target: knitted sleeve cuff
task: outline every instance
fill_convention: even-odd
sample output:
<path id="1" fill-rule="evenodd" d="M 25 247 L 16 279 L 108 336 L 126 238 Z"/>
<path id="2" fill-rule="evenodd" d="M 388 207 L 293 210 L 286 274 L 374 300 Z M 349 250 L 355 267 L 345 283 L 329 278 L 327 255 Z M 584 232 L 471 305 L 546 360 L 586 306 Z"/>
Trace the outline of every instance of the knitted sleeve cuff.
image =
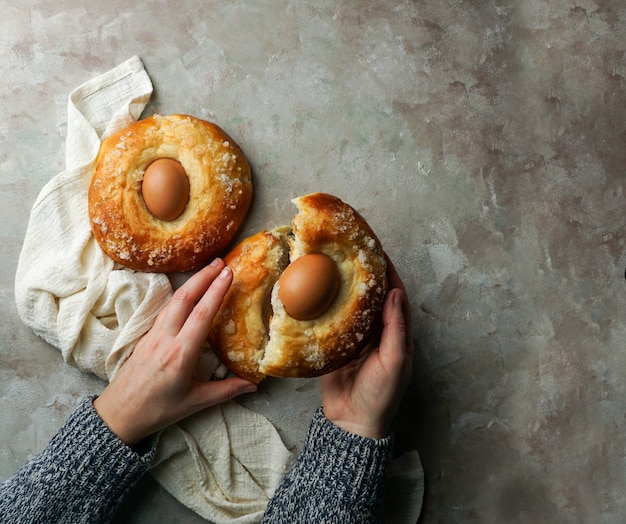
<path id="1" fill-rule="evenodd" d="M 104 517 L 111 515 L 123 500 L 129 490 L 149 468 L 156 453 L 156 441 L 149 442 L 144 453 L 140 454 L 123 443 L 109 428 L 97 413 L 93 405 L 94 396 L 84 400 L 52 440 L 49 446 L 54 452 L 56 463 L 63 468 L 66 480 L 76 484 L 78 489 L 72 490 L 77 495 L 65 503 L 69 506 L 73 502 L 87 512 Z"/>
<path id="2" fill-rule="evenodd" d="M 0 517 L 12 515 L 30 518 L 22 522 L 105 522 L 112 514 L 130 489 L 148 469 L 156 453 L 156 442 L 146 442 L 145 453 L 137 453 L 117 438 L 98 415 L 93 406 L 93 396 L 83 401 L 40 454 L 24 464 L 17 473 L 3 484 L 0 491 Z"/>
<path id="3" fill-rule="evenodd" d="M 359 524 L 380 522 L 382 518 L 382 503 L 386 468 L 391 458 L 392 438 L 370 439 L 343 430 L 326 419 L 321 406 L 315 412 L 303 447 L 290 472 L 280 485 L 269 504 L 263 518 L 263 524 L 290 522 L 296 523 L 321 522 L 344 524 Z"/>
<path id="4" fill-rule="evenodd" d="M 77 454 L 82 457 L 82 465 L 98 476 L 97 483 L 113 477 L 124 484 L 135 481 L 148 470 L 156 454 L 157 447 L 155 439 L 147 439 L 134 448 L 130 448 L 114 434 L 95 410 L 93 403 L 96 397 L 92 396 L 83 401 L 51 441 L 58 453 L 74 456 Z"/>
<path id="5" fill-rule="evenodd" d="M 379 439 L 366 438 L 349 432 L 335 425 L 324 416 L 321 405 L 316 411 L 312 420 L 302 452 L 306 455 L 305 461 L 310 464 L 314 464 L 320 479 L 330 480 L 337 498 L 356 503 L 363 500 L 377 501 L 382 494 L 384 475 L 392 454 L 392 436 Z"/>

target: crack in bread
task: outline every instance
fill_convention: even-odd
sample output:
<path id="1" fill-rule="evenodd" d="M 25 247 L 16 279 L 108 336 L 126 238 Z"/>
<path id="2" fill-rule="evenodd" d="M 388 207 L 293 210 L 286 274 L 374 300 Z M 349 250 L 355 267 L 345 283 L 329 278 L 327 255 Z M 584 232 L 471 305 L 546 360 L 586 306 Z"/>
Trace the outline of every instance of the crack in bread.
<path id="1" fill-rule="evenodd" d="M 336 197 L 321 192 L 293 199 L 299 211 L 294 217 L 291 225 L 260 232 L 246 239 L 224 258 L 233 271 L 233 283 L 213 322 L 209 340 L 213 349 L 232 372 L 258 383 L 267 375 L 283 377 L 310 377 L 322 375 L 343 366 L 358 355 L 377 327 L 387 289 L 386 262 L 380 242 L 362 216 L 351 207 Z M 279 277 L 290 262 L 309 253 L 323 253 L 335 261 L 341 276 L 339 290 L 331 306 L 317 318 L 310 320 L 298 320 L 287 315 L 278 295 Z M 271 307 L 267 321 L 268 303 Z"/>

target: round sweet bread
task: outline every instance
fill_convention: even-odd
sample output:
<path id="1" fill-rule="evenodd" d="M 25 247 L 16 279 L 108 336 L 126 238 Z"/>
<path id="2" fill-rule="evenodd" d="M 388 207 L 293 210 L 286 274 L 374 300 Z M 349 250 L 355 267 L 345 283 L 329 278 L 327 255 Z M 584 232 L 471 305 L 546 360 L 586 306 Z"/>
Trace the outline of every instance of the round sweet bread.
<path id="1" fill-rule="evenodd" d="M 244 240 L 225 257 L 225 262 L 233 270 L 233 282 L 213 322 L 209 338 L 212 348 L 228 368 L 238 375 L 258 383 L 267 376 L 290 377 L 310 377 L 322 375 L 343 366 L 358 355 L 377 327 L 387 289 L 386 262 L 380 242 L 363 217 L 350 206 L 336 197 L 321 192 L 293 199 L 299 211 L 292 219 L 292 225 L 262 231 Z M 301 257 L 314 253 L 326 255 L 335 261 L 341 281 L 329 307 L 314 319 L 299 320 L 288 314 L 280 298 L 280 278 L 288 265 Z"/>
<path id="2" fill-rule="evenodd" d="M 251 173 L 247 159 L 238 145 L 217 125 L 188 115 L 154 115 L 135 123 L 104 140 L 97 159 L 88 194 L 89 217 L 94 236 L 101 248 L 115 261 L 134 270 L 153 272 L 169 272 L 188 271 L 203 265 L 229 244 L 247 213 L 252 197 Z M 142 183 L 147 169 L 152 162 L 168 159 L 181 167 L 188 178 L 188 184 L 180 190 L 184 195 L 174 197 L 183 199 L 173 217 L 160 218 L 147 207 L 142 191 Z M 157 192 L 156 200 L 172 198 L 166 183 L 164 189 L 150 189 Z"/>

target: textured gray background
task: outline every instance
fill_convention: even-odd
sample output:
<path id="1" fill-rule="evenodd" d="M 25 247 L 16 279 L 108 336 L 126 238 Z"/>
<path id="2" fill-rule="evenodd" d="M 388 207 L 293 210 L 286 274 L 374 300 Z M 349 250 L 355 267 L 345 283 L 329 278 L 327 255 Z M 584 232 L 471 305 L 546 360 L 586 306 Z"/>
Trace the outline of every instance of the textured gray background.
<path id="1" fill-rule="evenodd" d="M 288 199 L 317 190 L 334 193 L 360 210 L 378 234 L 409 288 L 418 351 L 413 381 L 398 424 L 398 450 L 419 449 L 427 478 L 422 522 L 489 522 L 610 523 L 626 521 L 625 456 L 626 416 L 624 196 L 623 181 L 626 156 L 626 4 L 620 0 L 384 1 L 182 1 L 0 0 L 0 111 L 0 239 L 4 261 L 1 266 L 0 479 L 9 476 L 26 457 L 42 448 L 82 395 L 99 391 L 103 383 L 63 363 L 59 353 L 35 337 L 18 319 L 13 298 L 13 278 L 31 206 L 44 183 L 63 168 L 67 97 L 72 88 L 138 53 L 156 88 L 147 112 L 183 112 L 216 121 L 243 147 L 253 167 L 256 196 L 241 236 L 288 222 L 295 209 Z M 318 381 L 270 381 L 246 404 L 268 415 L 281 430 L 288 446 L 298 446 L 318 397 Z M 200 521 L 147 478 L 135 491 L 125 511 L 124 522 Z"/>

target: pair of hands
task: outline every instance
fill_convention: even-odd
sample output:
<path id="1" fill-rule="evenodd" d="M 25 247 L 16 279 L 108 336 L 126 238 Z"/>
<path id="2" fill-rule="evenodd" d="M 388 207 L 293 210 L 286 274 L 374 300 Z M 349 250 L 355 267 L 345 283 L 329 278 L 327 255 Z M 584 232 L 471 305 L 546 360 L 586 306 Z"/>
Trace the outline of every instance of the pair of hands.
<path id="1" fill-rule="evenodd" d="M 195 274 L 175 292 L 172 298 L 159 314 L 152 328 L 137 344 L 132 354 L 94 403 L 95 409 L 108 426 L 122 441 L 131 446 L 148 436 L 203 409 L 256 390 L 256 385 L 237 376 L 222 380 L 205 382 L 196 379 L 196 367 L 212 321 L 232 281 L 232 273 L 219 258 L 211 264 Z M 390 289 L 383 307 L 383 327 L 378 346 L 370 348 L 348 366 L 322 377 L 322 399 L 325 416 L 341 428 L 369 438 L 380 438 L 388 433 L 392 419 L 411 376 L 412 344 L 408 303 L 403 285 L 389 260 Z"/>

